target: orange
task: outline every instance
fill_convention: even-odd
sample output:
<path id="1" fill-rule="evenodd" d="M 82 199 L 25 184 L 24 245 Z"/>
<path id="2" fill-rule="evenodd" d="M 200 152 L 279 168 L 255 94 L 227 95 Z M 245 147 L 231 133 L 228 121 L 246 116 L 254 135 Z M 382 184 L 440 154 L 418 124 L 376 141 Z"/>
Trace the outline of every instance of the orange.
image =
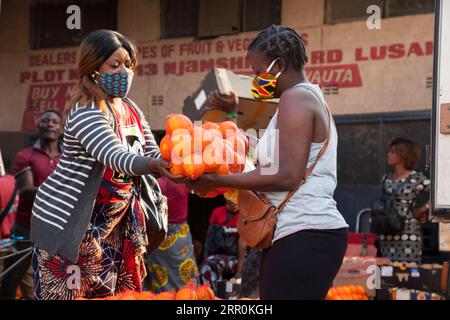
<path id="1" fill-rule="evenodd" d="M 234 153 L 233 158 L 233 163 L 229 164 L 230 172 L 234 174 L 242 173 L 244 171 L 245 167 L 245 158 L 236 153 Z"/>
<path id="2" fill-rule="evenodd" d="M 362 286 L 356 286 L 356 293 L 363 295 L 366 295 L 366 292 L 364 287 Z"/>
<path id="3" fill-rule="evenodd" d="M 166 133 L 171 136 L 173 132 L 178 129 L 185 129 L 189 130 L 192 128 L 193 124 L 191 120 L 187 117 L 181 114 L 172 114 L 166 117 Z"/>
<path id="4" fill-rule="evenodd" d="M 238 133 L 227 137 L 226 140 L 226 141 L 230 142 L 231 145 L 234 151 L 235 152 L 244 157 L 245 157 L 247 149 L 245 139 L 247 139 L 240 134 Z"/>
<path id="5" fill-rule="evenodd" d="M 175 300 L 175 294 L 173 292 L 169 291 L 166 291 L 161 293 L 157 295 L 156 295 L 154 299 L 157 300 Z"/>
<path id="6" fill-rule="evenodd" d="M 209 282 L 204 284 L 197 287 L 197 299 L 200 300 L 214 300 L 215 296 L 214 292 L 210 286 Z"/>
<path id="7" fill-rule="evenodd" d="M 135 299 L 138 300 L 152 300 L 154 299 L 156 295 L 153 293 L 149 291 L 142 291 L 144 292 L 139 292 L 135 294 Z"/>
<path id="8" fill-rule="evenodd" d="M 202 156 L 197 154 L 190 154 L 183 158 L 182 164 L 184 173 L 184 175 L 192 180 L 195 180 L 205 172 L 205 164 L 204 164 Z"/>
<path id="9" fill-rule="evenodd" d="M 167 135 L 163 137 L 160 143 L 160 149 L 161 155 L 164 160 L 169 161 L 171 160 L 171 155 L 172 147 L 171 136 Z"/>
<path id="10" fill-rule="evenodd" d="M 346 295 L 352 294 L 352 290 L 350 286 L 343 286 L 341 287 L 340 288 L 342 293 Z"/>
<path id="11" fill-rule="evenodd" d="M 177 300 L 197 300 L 197 296 L 196 285 L 195 281 L 191 279 L 189 283 L 185 286 L 178 290 L 178 291 L 175 296 L 176 301 Z"/>
<path id="12" fill-rule="evenodd" d="M 221 165 L 220 164 L 216 170 L 216 174 L 219 174 L 226 175 L 230 173 L 230 169 L 228 165 L 229 164 L 223 163 Z"/>
<path id="13" fill-rule="evenodd" d="M 213 137 L 217 137 L 218 138 L 223 139 L 223 137 L 222 133 L 219 129 L 213 128 L 207 130 Z"/>
<path id="14" fill-rule="evenodd" d="M 206 148 L 202 155 L 205 166 L 205 172 L 208 173 L 214 173 L 217 169 L 219 165 L 223 162 L 221 155 L 214 149 L 212 148 Z"/>
<path id="15" fill-rule="evenodd" d="M 226 140 L 223 140 L 224 149 L 223 150 L 223 158 L 228 165 L 236 163 L 237 158 L 233 149 L 233 147 L 230 141 Z"/>
<path id="16" fill-rule="evenodd" d="M 206 121 L 202 123 L 202 128 L 207 130 L 211 129 L 215 129 L 219 130 L 220 127 L 219 124 L 213 122 L 207 121 Z"/>
<path id="17" fill-rule="evenodd" d="M 224 138 L 235 133 L 238 129 L 237 125 L 234 122 L 230 121 L 227 121 L 220 123 L 219 129 L 221 132 Z"/>
<path id="18" fill-rule="evenodd" d="M 192 137 L 188 134 L 177 134 L 179 135 L 172 136 L 171 140 L 172 144 L 171 157 L 172 162 L 176 164 L 181 164 L 183 158 L 193 152 L 193 142 Z"/>
<path id="19" fill-rule="evenodd" d="M 183 176 L 184 174 L 183 165 L 181 163 L 179 164 L 172 163 L 171 166 L 170 170 L 173 175 L 178 176 Z"/>
<path id="20" fill-rule="evenodd" d="M 207 193 L 207 194 L 199 196 L 202 198 L 214 198 L 220 195 L 218 194 L 220 193 L 218 193 L 214 191 L 211 191 Z"/>
<path id="21" fill-rule="evenodd" d="M 196 153 L 203 151 L 213 140 L 213 136 L 212 135 L 208 130 L 204 130 L 204 129 L 200 127 L 194 126 L 193 131 L 192 129 L 193 148 L 193 152 Z"/>

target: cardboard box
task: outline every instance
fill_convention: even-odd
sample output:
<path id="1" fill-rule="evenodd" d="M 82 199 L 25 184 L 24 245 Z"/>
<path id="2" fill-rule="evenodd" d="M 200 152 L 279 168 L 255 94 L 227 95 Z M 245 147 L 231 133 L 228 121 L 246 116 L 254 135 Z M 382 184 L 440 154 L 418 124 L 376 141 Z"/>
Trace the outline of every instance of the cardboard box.
<path id="1" fill-rule="evenodd" d="M 450 104 L 441 104 L 440 108 L 440 133 L 443 134 L 450 134 Z"/>
<path id="2" fill-rule="evenodd" d="M 238 116 L 237 123 L 240 128 L 247 130 L 251 128 L 256 129 L 265 129 L 275 113 L 277 109 L 279 100 L 275 99 L 267 101 L 259 101 L 253 98 L 250 88 L 253 78 L 249 76 L 236 74 L 229 70 L 221 68 L 216 68 L 208 73 L 204 79 L 199 89 L 194 92 L 192 96 L 186 98 L 182 109 L 184 114 L 188 116 L 193 121 L 197 120 L 219 122 L 226 120 L 226 113 L 218 109 L 208 110 L 211 106 L 207 98 L 208 94 L 217 89 L 221 94 L 228 95 L 232 91 L 236 93 L 239 98 Z"/>

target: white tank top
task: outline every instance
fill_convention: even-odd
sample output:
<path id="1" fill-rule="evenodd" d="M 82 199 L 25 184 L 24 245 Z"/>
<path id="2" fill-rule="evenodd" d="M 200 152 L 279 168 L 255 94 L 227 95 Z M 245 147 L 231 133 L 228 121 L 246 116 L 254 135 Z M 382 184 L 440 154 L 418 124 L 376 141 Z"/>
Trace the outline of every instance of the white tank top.
<path id="1" fill-rule="evenodd" d="M 296 192 L 291 198 L 283 210 L 279 213 L 273 242 L 298 231 L 316 229 L 320 230 L 329 229 L 337 229 L 349 227 L 346 222 L 336 207 L 336 203 L 333 197 L 337 182 L 337 146 L 338 138 L 334 120 L 332 119 L 329 145 L 305 183 Z M 277 163 L 276 150 L 278 150 L 278 137 L 276 133 L 278 110 L 271 120 L 266 131 L 259 141 L 257 148 L 257 158 L 260 165 L 275 167 Z M 317 98 L 325 109 L 324 98 L 318 85 L 314 85 L 307 83 L 302 83 L 295 86 L 300 90 L 309 90 Z M 276 207 L 283 201 L 288 192 L 265 192 L 266 195 Z M 317 157 L 320 150 L 324 144 L 324 143 L 312 143 L 307 168 L 313 164 Z"/>

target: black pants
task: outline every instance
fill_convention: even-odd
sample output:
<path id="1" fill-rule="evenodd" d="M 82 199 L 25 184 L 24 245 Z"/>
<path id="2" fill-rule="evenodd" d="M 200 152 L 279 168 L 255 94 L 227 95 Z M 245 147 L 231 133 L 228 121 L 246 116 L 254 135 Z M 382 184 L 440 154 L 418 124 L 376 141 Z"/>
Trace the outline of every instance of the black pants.
<path id="1" fill-rule="evenodd" d="M 0 296 L 0 300 L 15 300 L 16 296 L 16 292 L 17 288 L 21 282 L 29 267 L 31 262 L 31 255 L 28 255 L 28 257 L 24 259 L 9 272 L 1 279 Z M 20 226 L 16 225 L 12 228 L 12 232 L 17 236 L 22 236 L 26 239 L 29 239 L 29 230 Z M 4 272 L 6 270 L 26 254 L 22 252 L 22 254 L 6 259 L 4 266 Z M 28 248 L 33 245 L 29 242 L 24 243 L 17 243 L 15 246 L 16 250 L 20 251 Z"/>
<path id="2" fill-rule="evenodd" d="M 260 275 L 260 299 L 265 300 L 275 300 L 279 299 L 290 300 L 320 300 L 324 299 L 343 261 L 347 246 L 348 228 L 333 230 L 312 230 L 300 231 L 276 241 L 273 246 L 263 252 Z"/>

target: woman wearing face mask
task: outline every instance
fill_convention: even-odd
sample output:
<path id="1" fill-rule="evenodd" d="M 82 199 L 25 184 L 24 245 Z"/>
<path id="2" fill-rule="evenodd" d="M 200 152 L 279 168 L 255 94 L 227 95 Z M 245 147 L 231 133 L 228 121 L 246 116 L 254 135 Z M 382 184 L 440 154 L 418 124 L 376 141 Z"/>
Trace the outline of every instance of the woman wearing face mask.
<path id="1" fill-rule="evenodd" d="M 206 174 L 193 183 L 186 182 L 190 188 L 201 194 L 218 187 L 225 187 L 264 192 L 274 206 L 278 206 L 290 191 L 296 191 L 282 211 L 278 214 L 274 238 L 271 247 L 263 251 L 260 274 L 260 299 L 324 299 L 330 286 L 341 265 L 347 246 L 347 224 L 337 209 L 333 196 L 336 185 L 336 173 L 337 131 L 319 87 L 308 82 L 304 70 L 307 59 L 303 40 L 294 30 L 280 26 L 272 26 L 260 33 L 248 48 L 248 59 L 256 75 L 251 90 L 256 99 L 280 98 L 279 108 L 258 144 L 258 162 L 259 166 L 256 170 L 240 174 L 226 175 Z M 220 97 L 216 93 L 211 96 L 211 101 L 228 112 L 236 111 L 236 99 Z M 324 151 L 305 183 L 297 190 L 307 171 L 317 159 L 322 149 Z"/>
<path id="2" fill-rule="evenodd" d="M 64 127 L 64 148 L 60 162 L 53 173 L 38 190 L 32 212 L 31 238 L 35 245 L 33 256 L 36 299 L 73 299 L 79 297 L 91 298 L 110 296 L 126 290 L 141 291 L 141 279 L 146 275 L 142 257 L 147 243 L 144 214 L 137 200 L 138 193 L 133 177 L 155 173 L 168 174 L 168 163 L 160 159 L 160 152 L 148 125 L 140 109 L 126 96 L 130 88 L 134 70 L 137 64 L 135 45 L 117 31 L 101 30 L 89 34 L 80 46 L 78 54 L 78 66 L 79 78 Z"/>

